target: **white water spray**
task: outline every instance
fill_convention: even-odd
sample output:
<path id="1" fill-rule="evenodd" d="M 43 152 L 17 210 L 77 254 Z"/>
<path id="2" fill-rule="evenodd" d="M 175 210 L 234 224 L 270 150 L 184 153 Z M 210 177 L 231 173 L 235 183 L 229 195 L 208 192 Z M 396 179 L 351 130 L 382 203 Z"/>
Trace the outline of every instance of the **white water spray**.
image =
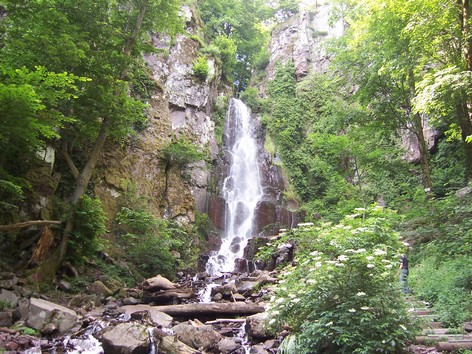
<path id="1" fill-rule="evenodd" d="M 221 272 L 230 272 L 234 270 L 235 260 L 242 257 L 248 241 L 253 235 L 253 226 L 255 210 L 263 195 L 258 160 L 258 147 L 255 137 L 254 130 L 249 109 L 242 101 L 232 98 L 226 119 L 225 135 L 231 160 L 229 173 L 223 184 L 223 196 L 226 202 L 225 219 L 225 231 L 222 238 L 222 244 L 219 251 L 211 255 L 205 270 L 210 274 Z"/>

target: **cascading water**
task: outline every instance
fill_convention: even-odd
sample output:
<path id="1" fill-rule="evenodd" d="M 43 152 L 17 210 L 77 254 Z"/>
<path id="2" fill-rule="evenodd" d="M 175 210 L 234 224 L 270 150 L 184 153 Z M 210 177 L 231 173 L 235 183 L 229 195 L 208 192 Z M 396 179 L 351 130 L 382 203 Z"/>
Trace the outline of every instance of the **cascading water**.
<path id="1" fill-rule="evenodd" d="M 234 270 L 235 260 L 242 257 L 248 241 L 253 235 L 253 226 L 255 210 L 263 195 L 258 160 L 258 146 L 254 132 L 254 128 L 249 109 L 243 102 L 237 99 L 231 99 L 230 105 L 226 119 L 225 136 L 231 161 L 229 172 L 223 183 L 223 196 L 226 202 L 225 221 L 225 230 L 222 236 L 222 244 L 219 251 L 211 255 L 206 266 L 206 271 L 210 274 L 215 274 L 219 272 L 230 272 Z"/>

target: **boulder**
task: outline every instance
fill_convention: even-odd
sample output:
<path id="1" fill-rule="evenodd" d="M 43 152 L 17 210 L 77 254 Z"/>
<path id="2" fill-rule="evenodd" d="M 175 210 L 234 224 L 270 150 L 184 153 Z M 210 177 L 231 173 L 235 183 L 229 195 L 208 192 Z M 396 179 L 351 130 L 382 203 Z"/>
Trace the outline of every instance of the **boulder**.
<path id="1" fill-rule="evenodd" d="M 54 303 L 42 299 L 34 298 L 30 298 L 26 320 L 26 325 L 40 331 L 52 328 L 49 324 L 51 324 L 55 326 L 59 334 L 64 333 L 76 326 L 78 322 L 78 317 L 75 311 Z"/>
<path id="2" fill-rule="evenodd" d="M 174 332 L 177 339 L 189 346 L 195 349 L 201 350 L 205 350 L 215 348 L 218 343 L 222 338 L 220 334 L 214 330 L 212 326 L 208 325 L 197 325 L 184 323 L 180 323 L 172 328 L 173 332 Z"/>
<path id="3" fill-rule="evenodd" d="M 265 328 L 264 323 L 267 318 L 267 313 L 264 312 L 253 315 L 246 317 L 246 324 L 245 326 L 246 332 L 251 340 L 255 340 L 260 341 L 266 339 L 273 337 L 272 336 L 269 331 Z"/>
<path id="4" fill-rule="evenodd" d="M 90 293 L 98 296 L 102 299 L 104 299 L 108 297 L 113 295 L 113 293 L 102 281 L 98 280 L 97 280 L 88 287 L 89 294 Z"/>
<path id="5" fill-rule="evenodd" d="M 252 347 L 251 348 L 249 353 L 252 354 L 270 354 L 271 352 L 267 350 L 261 345 L 256 345 Z"/>
<path id="6" fill-rule="evenodd" d="M 225 337 L 217 344 L 217 350 L 223 354 L 230 354 L 235 352 L 241 345 L 235 342 L 233 339 Z"/>
<path id="7" fill-rule="evenodd" d="M 107 328 L 103 333 L 101 341 L 105 354 L 148 354 L 150 351 L 150 342 L 147 327 L 136 323 L 121 323 L 114 327 Z"/>
<path id="8" fill-rule="evenodd" d="M 126 306 L 123 306 L 118 309 L 121 313 L 132 315 L 133 313 L 146 311 L 153 325 L 157 327 L 161 327 L 170 328 L 173 318 L 170 316 L 149 305 L 130 305 Z"/>
<path id="9" fill-rule="evenodd" d="M 0 312 L 0 327 L 10 327 L 12 326 L 14 322 L 13 317 L 14 310 L 12 309 L 5 309 L 1 311 Z"/>
<path id="10" fill-rule="evenodd" d="M 14 293 L 8 290 L 4 289 L 0 289 L 0 302 L 7 304 L 7 307 L 15 308 L 18 304 L 18 296 Z"/>
<path id="11" fill-rule="evenodd" d="M 144 289 L 148 291 L 168 290 L 173 289 L 177 286 L 174 286 L 176 285 L 166 278 L 160 275 L 154 276 L 156 277 L 146 279 L 143 284 Z"/>
<path id="12" fill-rule="evenodd" d="M 69 306 L 79 308 L 83 308 L 88 311 L 96 307 L 97 307 L 101 306 L 101 302 L 99 297 L 94 294 L 90 294 L 92 295 L 77 295 L 73 297 L 69 303 Z"/>

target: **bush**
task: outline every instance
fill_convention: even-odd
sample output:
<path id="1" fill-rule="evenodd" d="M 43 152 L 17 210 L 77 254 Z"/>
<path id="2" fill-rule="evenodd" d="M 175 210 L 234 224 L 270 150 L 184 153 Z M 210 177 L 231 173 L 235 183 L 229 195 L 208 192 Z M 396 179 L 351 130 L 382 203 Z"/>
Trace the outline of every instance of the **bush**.
<path id="1" fill-rule="evenodd" d="M 201 56 L 194 60 L 192 71 L 193 69 L 193 74 L 197 77 L 202 80 L 206 80 L 209 74 L 209 68 L 207 60 L 205 57 Z"/>
<path id="2" fill-rule="evenodd" d="M 98 239 L 107 232 L 105 224 L 106 220 L 106 216 L 100 200 L 84 195 L 79 202 L 75 215 L 74 225 L 74 230 L 69 240 L 69 249 L 70 251 L 68 257 L 76 262 L 83 261 L 84 258 L 93 254 L 102 248 L 102 247 Z"/>
<path id="3" fill-rule="evenodd" d="M 127 260 L 133 263 L 144 277 L 151 277 L 157 274 L 161 274 L 170 278 L 174 277 L 176 269 L 179 263 L 179 256 L 177 253 L 184 253 L 188 248 L 188 243 L 185 242 L 187 238 L 187 233 L 174 222 L 158 218 L 146 211 L 133 210 L 125 207 L 117 214 L 117 221 L 127 229 L 127 232 L 121 236 L 121 242 L 125 250 Z"/>
<path id="4" fill-rule="evenodd" d="M 396 274 L 399 255 L 403 246 L 392 227 L 395 221 L 394 212 L 375 207 L 367 210 L 359 209 L 357 214 L 349 216 L 337 225 L 325 224 L 318 227 L 312 226 L 304 226 L 292 232 L 300 248 L 297 254 L 296 265 L 286 269 L 275 296 L 271 300 L 269 312 L 270 319 L 268 325 L 277 332 L 281 326 L 288 324 L 296 338 L 296 353 L 394 353 L 405 347 L 407 343 L 412 337 L 415 329 L 406 310 L 406 304 L 400 293 L 399 284 Z"/>
<path id="5" fill-rule="evenodd" d="M 171 165 L 183 166 L 199 161 L 206 159 L 206 154 L 202 152 L 196 147 L 194 143 L 185 139 L 180 139 L 173 142 L 169 145 L 163 150 L 163 156 L 166 161 Z"/>

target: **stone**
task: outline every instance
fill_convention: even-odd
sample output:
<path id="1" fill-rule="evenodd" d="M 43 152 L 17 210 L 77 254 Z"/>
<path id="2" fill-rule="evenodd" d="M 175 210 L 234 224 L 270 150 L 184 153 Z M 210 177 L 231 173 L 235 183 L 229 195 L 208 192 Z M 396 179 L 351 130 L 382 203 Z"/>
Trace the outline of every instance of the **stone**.
<path id="1" fill-rule="evenodd" d="M 102 344 L 105 354 L 148 354 L 150 351 L 150 342 L 147 327 L 136 323 L 121 323 L 114 327 L 110 327 L 104 330 L 102 337 Z"/>
<path id="2" fill-rule="evenodd" d="M 222 300 L 223 299 L 223 295 L 220 293 L 218 293 L 213 296 L 213 300 L 217 302 Z"/>
<path id="3" fill-rule="evenodd" d="M 176 285 L 166 278 L 160 275 L 145 280 L 143 286 L 146 290 L 150 291 L 165 290 L 173 289 L 177 286 L 174 286 Z"/>
<path id="4" fill-rule="evenodd" d="M 272 353 L 267 350 L 261 345 L 256 345 L 252 347 L 251 348 L 249 353 L 252 354 L 268 354 Z"/>
<path id="5" fill-rule="evenodd" d="M 208 325 L 196 325 L 184 323 L 180 323 L 172 328 L 173 332 L 174 332 L 177 339 L 189 346 L 195 349 L 202 350 L 208 350 L 216 347 L 217 343 L 222 339 L 222 335 L 215 331 L 212 326 Z"/>
<path id="6" fill-rule="evenodd" d="M 465 331 L 469 333 L 472 333 L 472 322 L 467 322 L 463 324 L 464 328 Z"/>
<path id="7" fill-rule="evenodd" d="M 122 300 L 124 305 L 135 305 L 139 304 L 139 300 L 138 300 L 133 297 L 128 297 Z"/>
<path id="8" fill-rule="evenodd" d="M 263 312 L 264 313 L 260 313 L 246 317 L 246 323 L 245 328 L 249 338 L 252 340 L 256 340 L 258 341 L 267 339 L 272 338 L 272 336 L 269 331 L 265 328 L 264 323 L 267 318 L 267 313 Z"/>
<path id="9" fill-rule="evenodd" d="M 18 296 L 14 293 L 8 290 L 4 289 L 0 289 L 0 302 L 1 302 L 7 305 L 7 307 L 15 308 L 18 304 Z"/>
<path id="10" fill-rule="evenodd" d="M 88 292 L 92 294 L 96 295 L 103 299 L 113 295 L 113 293 L 102 281 L 98 280 L 94 282 L 88 287 Z"/>
<path id="11" fill-rule="evenodd" d="M 79 308 L 83 308 L 87 310 L 90 310 L 97 307 L 101 306 L 101 302 L 99 297 L 98 296 L 94 294 L 89 294 L 91 295 L 77 295 L 73 297 L 69 303 L 69 306 Z"/>
<path id="12" fill-rule="evenodd" d="M 58 333 L 63 334 L 78 324 L 78 317 L 75 311 L 54 303 L 41 299 L 35 298 L 31 298 L 29 304 L 26 320 L 26 325 L 40 331 L 44 328 L 43 327 L 50 323 L 54 324 L 57 328 Z"/>
<path id="13" fill-rule="evenodd" d="M 13 318 L 14 310 L 12 309 L 5 309 L 1 311 L 0 312 L 0 327 L 10 327 L 12 326 L 14 322 Z"/>
<path id="14" fill-rule="evenodd" d="M 122 313 L 130 315 L 137 312 L 147 311 L 150 321 L 151 319 L 152 324 L 158 327 L 170 328 L 173 320 L 173 317 L 170 316 L 149 305 L 126 305 L 128 306 L 123 306 L 118 309 Z"/>
<path id="15" fill-rule="evenodd" d="M 233 299 L 236 301 L 245 301 L 246 299 L 246 297 L 239 293 L 237 293 L 233 295 Z"/>
<path id="16" fill-rule="evenodd" d="M 456 191 L 455 196 L 460 199 L 464 198 L 472 194 L 472 186 L 469 186 L 462 188 Z"/>
<path id="17" fill-rule="evenodd" d="M 235 342 L 233 339 L 225 337 L 217 344 L 217 349 L 223 354 L 230 354 L 236 351 L 241 345 Z"/>
<path id="18" fill-rule="evenodd" d="M 58 286 L 59 289 L 67 292 L 71 291 L 72 285 L 67 281 L 63 279 L 59 281 Z"/>

